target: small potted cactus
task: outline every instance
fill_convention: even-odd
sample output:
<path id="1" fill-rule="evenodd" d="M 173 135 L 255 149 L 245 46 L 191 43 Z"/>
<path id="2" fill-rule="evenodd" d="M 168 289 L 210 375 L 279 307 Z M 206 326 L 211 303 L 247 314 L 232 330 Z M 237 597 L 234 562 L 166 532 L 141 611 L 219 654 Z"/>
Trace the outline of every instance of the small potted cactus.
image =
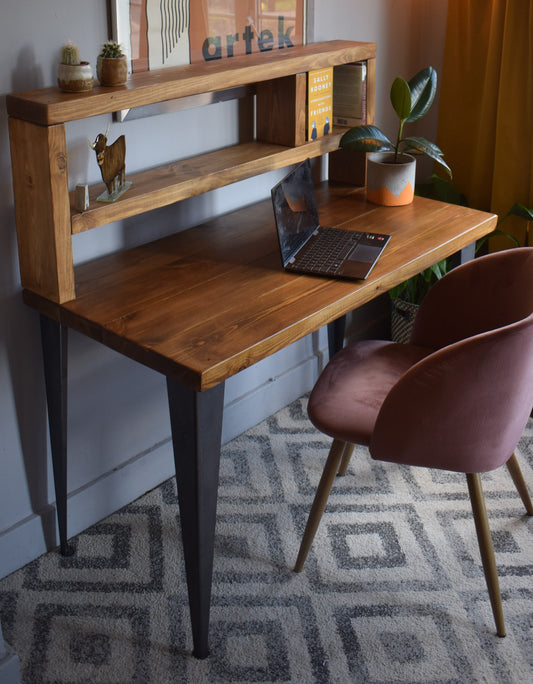
<path id="1" fill-rule="evenodd" d="M 97 58 L 97 74 L 99 82 L 103 86 L 117 86 L 126 84 L 128 74 L 128 63 L 126 55 L 123 54 L 120 44 L 114 41 L 108 41 L 102 45 L 102 49 L 100 54 Z"/>
<path id="2" fill-rule="evenodd" d="M 80 61 L 79 55 L 79 51 L 76 45 L 69 41 L 62 48 L 60 62 L 58 66 L 58 85 L 61 90 L 68 92 L 83 92 L 92 90 L 94 80 L 93 75 L 92 68 L 89 62 L 85 61 Z"/>

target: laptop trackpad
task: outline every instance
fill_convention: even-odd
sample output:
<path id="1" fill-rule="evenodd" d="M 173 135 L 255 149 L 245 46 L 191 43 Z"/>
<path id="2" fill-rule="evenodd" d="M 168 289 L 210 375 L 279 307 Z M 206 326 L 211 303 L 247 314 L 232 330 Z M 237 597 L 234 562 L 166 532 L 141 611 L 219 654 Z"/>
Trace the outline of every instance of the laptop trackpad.
<path id="1" fill-rule="evenodd" d="M 351 253 L 348 258 L 351 261 L 366 263 L 373 263 L 374 261 L 379 255 L 383 248 L 383 245 L 371 245 L 363 244 L 359 243 Z"/>

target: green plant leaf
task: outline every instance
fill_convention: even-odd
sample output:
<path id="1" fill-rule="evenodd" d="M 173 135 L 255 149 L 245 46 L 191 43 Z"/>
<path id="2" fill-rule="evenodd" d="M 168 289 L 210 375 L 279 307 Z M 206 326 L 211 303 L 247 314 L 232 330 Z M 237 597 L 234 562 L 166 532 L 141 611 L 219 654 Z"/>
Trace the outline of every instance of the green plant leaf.
<path id="1" fill-rule="evenodd" d="M 508 239 L 513 243 L 514 247 L 519 247 L 521 246 L 518 240 L 513 236 L 497 228 L 490 233 L 481 238 L 476 242 L 475 252 L 477 255 L 483 246 L 489 239 L 493 237 L 500 236 L 504 237 Z"/>
<path id="2" fill-rule="evenodd" d="M 398 298 L 415 304 L 420 304 L 425 296 L 432 286 L 450 270 L 450 266 L 447 259 L 445 259 L 429 267 L 412 277 L 389 290 L 389 295 L 392 300 Z"/>
<path id="3" fill-rule="evenodd" d="M 391 150 L 395 148 L 387 137 L 376 127 L 372 125 L 365 126 L 358 126 L 350 129 L 341 138 L 339 145 L 342 148 L 367 152 L 371 152 L 381 150 Z"/>
<path id="4" fill-rule="evenodd" d="M 407 119 L 408 122 L 413 122 L 422 118 L 429 110 L 435 98 L 437 87 L 437 75 L 435 69 L 431 66 L 423 69 L 410 79 L 408 86 L 410 90 L 411 98 L 411 109 Z"/>
<path id="5" fill-rule="evenodd" d="M 435 264 L 432 268 L 433 273 L 437 280 L 443 277 L 449 270 L 448 265 L 447 258 Z"/>
<path id="6" fill-rule="evenodd" d="M 407 120 L 411 113 L 411 91 L 407 82 L 402 77 L 397 77 L 392 84 L 390 94 L 391 103 L 396 113 L 401 121 Z"/>
<path id="7" fill-rule="evenodd" d="M 507 215 L 512 215 L 517 216 L 528 221 L 533 221 L 533 209 L 530 209 L 519 203 L 515 203 Z"/>
<path id="8" fill-rule="evenodd" d="M 442 178 L 435 174 L 433 174 L 431 180 L 436 194 L 436 198 L 442 201 L 453 204 L 465 206 L 468 204 L 465 196 L 447 179 Z"/>
<path id="9" fill-rule="evenodd" d="M 443 154 L 439 147 L 435 144 L 422 137 L 416 136 L 405 138 L 401 141 L 404 152 L 418 154 L 425 154 L 441 165 L 446 171 L 451 178 L 453 176 L 450 168 L 443 158 Z"/>
<path id="10" fill-rule="evenodd" d="M 398 285 L 390 289 L 388 293 L 389 293 L 390 298 L 393 299 L 400 298 L 404 291 L 406 290 L 408 283 L 406 280 Z"/>

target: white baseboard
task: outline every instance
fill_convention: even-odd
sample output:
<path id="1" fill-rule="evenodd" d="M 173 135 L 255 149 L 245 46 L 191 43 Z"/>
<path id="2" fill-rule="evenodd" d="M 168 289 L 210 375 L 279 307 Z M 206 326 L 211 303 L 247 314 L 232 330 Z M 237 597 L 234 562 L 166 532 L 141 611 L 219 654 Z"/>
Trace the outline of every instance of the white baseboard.
<path id="1" fill-rule="evenodd" d="M 318 333 L 308 339 L 306 353 L 302 355 L 302 346 L 280 351 L 282 363 L 278 366 L 283 370 L 277 375 L 271 378 L 271 366 L 258 364 L 229 380 L 226 385 L 226 402 L 224 412 L 222 439 L 224 444 L 312 389 L 326 354 L 326 335 Z M 175 474 L 171 439 L 169 434 L 150 449 L 134 456 L 119 467 L 103 474 L 68 495 L 68 536 L 74 536 L 129 503 Z M 45 545 L 41 516 L 32 514 L 0 534 L 0 579 L 25 565 L 49 550 Z M 55 510 L 52 504 L 44 513 L 55 518 Z"/>
<path id="2" fill-rule="evenodd" d="M 120 468 L 106 473 L 87 485 L 68 495 L 68 536 L 73 536 L 131 502 L 145 492 L 156 486 L 174 474 L 174 468 L 170 436 L 167 440 L 150 451 L 134 457 Z M 3 577 L 18 569 L 49 550 L 45 546 L 40 515 L 32 515 L 0 535 L 0 576 Z M 56 540 L 58 535 L 56 528 Z"/>

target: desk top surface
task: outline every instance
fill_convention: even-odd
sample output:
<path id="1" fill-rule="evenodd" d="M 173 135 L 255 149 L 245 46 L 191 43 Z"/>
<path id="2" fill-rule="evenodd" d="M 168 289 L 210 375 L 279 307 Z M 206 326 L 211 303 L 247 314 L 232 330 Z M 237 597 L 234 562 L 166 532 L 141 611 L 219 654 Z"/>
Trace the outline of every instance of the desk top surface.
<path id="1" fill-rule="evenodd" d="M 76 299 L 60 305 L 42 299 L 27 290 L 24 298 L 30 306 L 154 369 L 177 378 L 197 390 L 205 390 L 363 304 L 430 265 L 462 249 L 495 228 L 496 216 L 479 211 L 420 198 L 405 207 L 379 207 L 366 201 L 364 190 L 324 183 L 316 189 L 321 224 L 391 234 L 391 240 L 366 281 L 345 281 L 285 273 L 282 269 L 270 199 L 222 216 L 202 225 L 144 245 L 96 260 L 76 267 Z"/>

